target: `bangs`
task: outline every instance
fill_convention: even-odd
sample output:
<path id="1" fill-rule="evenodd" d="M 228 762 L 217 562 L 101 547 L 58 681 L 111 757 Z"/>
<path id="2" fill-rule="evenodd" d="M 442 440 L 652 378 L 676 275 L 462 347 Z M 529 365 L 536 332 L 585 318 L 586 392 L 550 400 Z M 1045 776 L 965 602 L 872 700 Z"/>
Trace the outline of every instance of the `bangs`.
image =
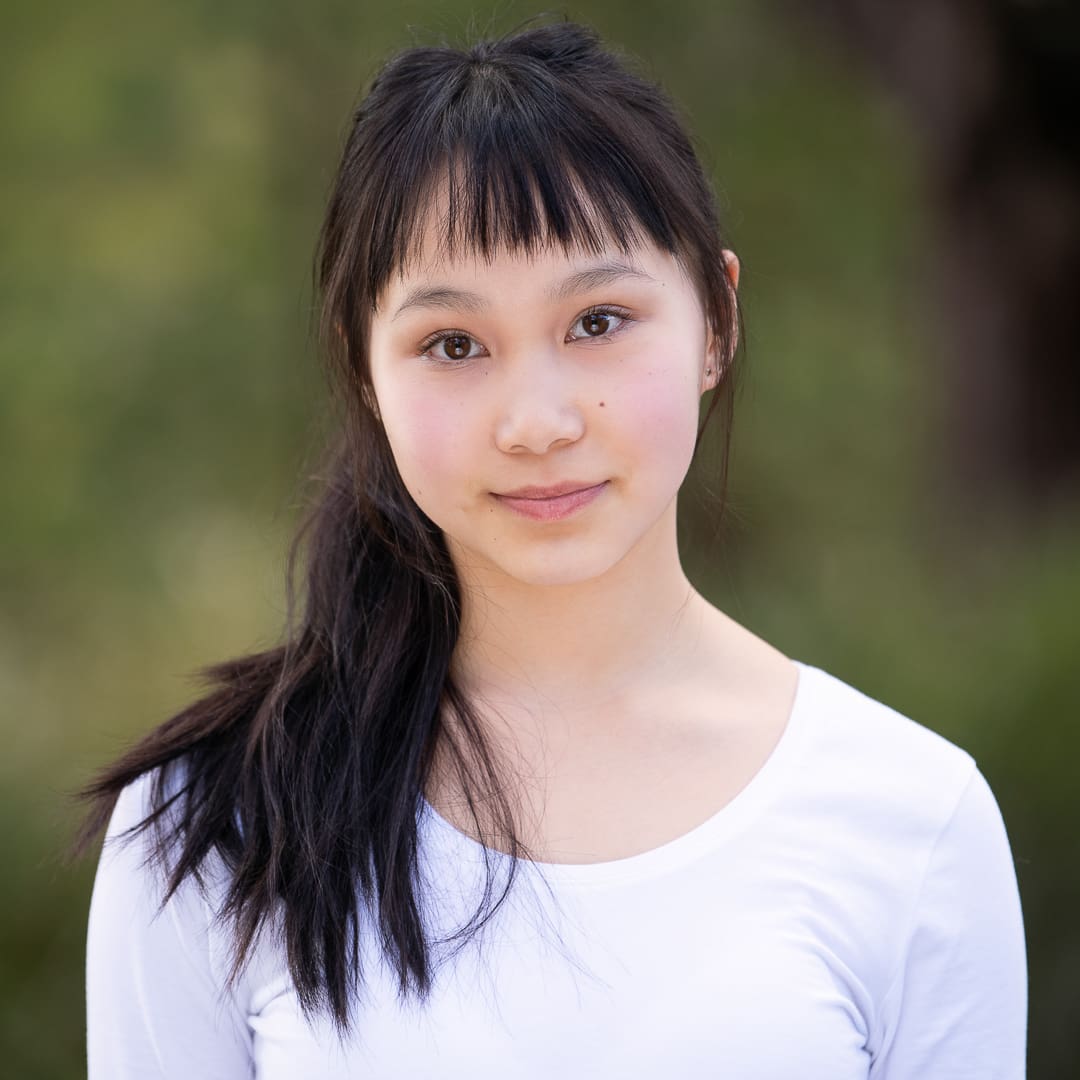
<path id="1" fill-rule="evenodd" d="M 462 63 L 446 78 L 444 50 L 419 50 L 408 67 L 423 65 L 425 53 L 441 54 L 444 78 L 426 80 L 409 71 L 393 73 L 399 79 L 415 78 L 406 116 L 387 117 L 368 142 L 367 160 L 362 162 L 370 185 L 370 215 L 357 271 L 365 274 L 369 300 L 374 303 L 391 276 L 435 249 L 440 256 L 492 258 L 498 251 L 533 252 L 556 247 L 597 253 L 614 246 L 627 253 L 647 240 L 675 255 L 686 247 L 674 222 L 694 218 L 694 208 L 686 206 L 685 184 L 679 185 L 677 148 L 664 145 L 623 103 L 599 100 L 563 77 L 557 86 L 544 65 L 520 63 L 512 67 L 459 55 Z"/>
<path id="2" fill-rule="evenodd" d="M 499 252 L 532 253 L 555 248 L 597 254 L 613 246 L 627 254 L 649 237 L 635 210 L 610 187 L 597 187 L 595 173 L 580 173 L 563 160 L 522 168 L 519 162 L 499 153 L 484 161 L 458 150 L 454 158 L 443 162 L 415 186 L 415 198 L 407 200 L 397 221 L 387 222 L 389 235 L 384 239 L 393 253 L 391 272 L 413 266 L 423 258 L 477 257 L 488 261 Z M 582 175 L 590 177 L 593 190 L 587 189 Z"/>

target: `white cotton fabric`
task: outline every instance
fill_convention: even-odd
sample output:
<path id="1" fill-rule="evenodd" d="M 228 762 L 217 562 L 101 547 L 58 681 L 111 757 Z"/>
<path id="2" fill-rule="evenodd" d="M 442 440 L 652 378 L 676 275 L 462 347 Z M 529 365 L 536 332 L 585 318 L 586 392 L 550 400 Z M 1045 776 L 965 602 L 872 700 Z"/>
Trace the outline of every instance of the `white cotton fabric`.
<path id="1" fill-rule="evenodd" d="M 138 1078 L 425 1080 L 568 1080 L 572 1078 L 786 1080 L 1017 1080 L 1025 1076 L 1027 973 L 1021 906 L 1009 842 L 996 800 L 969 753 L 811 664 L 798 663 L 800 681 L 788 726 L 767 762 L 739 795 L 703 824 L 671 842 L 637 856 L 599 864 L 544 866 L 549 893 L 528 863 L 507 901 L 474 944 L 440 968 L 427 1006 L 399 1003 L 394 978 L 370 941 L 364 941 L 368 988 L 349 1037 L 339 1040 L 330 1021 L 304 1019 L 273 935 L 268 933 L 239 982 L 227 987 L 229 931 L 212 920 L 223 882 L 212 875 L 206 897 L 189 881 L 157 915 L 160 884 L 143 862 L 141 842 L 106 845 L 97 874 L 89 920 L 87 964 L 89 1078 L 95 1080 Z M 484 850 L 425 806 L 419 823 L 432 927 L 450 932 L 474 909 Z M 142 818 L 146 780 L 124 791 L 110 825 L 110 837 Z"/>

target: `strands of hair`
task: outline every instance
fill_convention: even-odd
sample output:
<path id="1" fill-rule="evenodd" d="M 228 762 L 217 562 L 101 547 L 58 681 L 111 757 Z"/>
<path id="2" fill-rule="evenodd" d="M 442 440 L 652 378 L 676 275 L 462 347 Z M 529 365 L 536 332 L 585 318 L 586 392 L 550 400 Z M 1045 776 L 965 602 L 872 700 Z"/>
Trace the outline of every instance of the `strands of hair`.
<path id="1" fill-rule="evenodd" d="M 354 117 L 321 230 L 314 271 L 321 299 L 320 334 L 332 387 L 345 407 L 342 432 L 329 451 L 323 489 L 291 543 L 287 573 L 288 619 L 283 645 L 204 668 L 207 694 L 153 730 L 83 789 L 89 810 L 74 850 L 86 852 L 107 824 L 120 792 L 139 777 L 153 775 L 147 818 L 130 835 L 146 834 L 171 896 L 188 877 L 201 884 L 213 859 L 225 868 L 228 886 L 220 916 L 235 927 L 233 977 L 238 977 L 263 932 L 280 935 L 300 1004 L 309 1015 L 325 1009 L 344 1033 L 364 989 L 359 943 L 370 932 L 397 973 L 399 994 L 427 997 L 440 959 L 451 959 L 492 917 L 510 890 L 519 861 L 528 857 L 506 768 L 489 746 L 483 722 L 450 672 L 462 614 L 460 588 L 443 534 L 416 506 L 400 480 L 374 401 L 366 350 L 371 315 L 391 275 L 419 256 L 432 226 L 443 253 L 531 250 L 553 244 L 595 251 L 612 244 L 627 252 L 645 238 L 682 260 L 728 360 L 700 430 L 721 400 L 726 404 L 725 437 L 729 443 L 738 307 L 725 271 L 712 191 L 673 107 L 658 88 L 636 75 L 587 28 L 565 22 L 532 27 L 462 49 L 423 46 L 399 53 L 381 69 Z M 477 909 L 464 926 L 439 941 L 428 931 L 419 881 L 419 812 L 436 756 L 472 816 L 476 834 L 510 856 L 510 873 L 500 889 L 492 858 Z M 302 560 L 305 590 L 299 619 L 295 580 Z"/>

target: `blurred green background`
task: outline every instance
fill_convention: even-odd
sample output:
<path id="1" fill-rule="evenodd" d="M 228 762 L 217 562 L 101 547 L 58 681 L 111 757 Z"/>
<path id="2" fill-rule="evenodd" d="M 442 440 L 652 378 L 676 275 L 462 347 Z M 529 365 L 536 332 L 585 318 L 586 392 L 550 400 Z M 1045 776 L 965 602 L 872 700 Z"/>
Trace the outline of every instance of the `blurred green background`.
<path id="1" fill-rule="evenodd" d="M 66 796 L 133 737 L 192 699 L 194 668 L 275 642 L 282 625 L 284 555 L 326 411 L 318 359 L 310 338 L 310 255 L 349 114 L 379 57 L 405 44 L 512 27 L 536 7 L 455 3 L 117 3 L 5 7 L 0 56 L 0 714 L 1 731 L 0 1052 L 6 1077 L 58 1080 L 84 1075 L 83 961 L 92 860 L 71 869 L 60 861 L 76 817 Z M 788 654 L 823 667 L 970 750 L 999 797 L 1016 859 L 1030 950 L 1030 1074 L 1043 1078 L 1080 1076 L 1077 902 L 1080 886 L 1075 860 L 1080 513 L 1065 502 L 1036 523 L 1001 506 L 968 520 L 940 496 L 941 347 L 924 281 L 932 230 L 912 130 L 897 106 L 827 34 L 814 35 L 769 3 L 641 0 L 632 7 L 599 0 L 561 9 L 637 55 L 683 106 L 720 194 L 725 221 L 741 260 L 748 352 L 736 417 L 729 520 L 714 544 L 700 502 L 708 482 L 708 454 L 684 500 L 685 568 L 715 603 Z"/>

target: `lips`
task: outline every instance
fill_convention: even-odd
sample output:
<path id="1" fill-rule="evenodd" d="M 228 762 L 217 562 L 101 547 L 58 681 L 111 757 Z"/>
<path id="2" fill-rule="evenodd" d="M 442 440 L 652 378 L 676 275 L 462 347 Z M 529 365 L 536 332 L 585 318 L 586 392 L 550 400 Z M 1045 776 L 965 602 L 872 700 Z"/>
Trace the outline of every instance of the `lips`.
<path id="1" fill-rule="evenodd" d="M 602 495 L 608 486 L 608 481 L 597 484 L 581 486 L 580 482 L 567 483 L 546 488 L 534 487 L 519 488 L 516 492 L 494 495 L 497 501 L 520 516 L 542 522 L 553 522 L 567 518 L 581 510 Z"/>
<path id="2" fill-rule="evenodd" d="M 496 493 L 499 497 L 519 499 L 549 499 L 599 486 L 598 484 L 588 481 L 567 481 L 550 487 L 528 486 L 509 491 Z"/>

